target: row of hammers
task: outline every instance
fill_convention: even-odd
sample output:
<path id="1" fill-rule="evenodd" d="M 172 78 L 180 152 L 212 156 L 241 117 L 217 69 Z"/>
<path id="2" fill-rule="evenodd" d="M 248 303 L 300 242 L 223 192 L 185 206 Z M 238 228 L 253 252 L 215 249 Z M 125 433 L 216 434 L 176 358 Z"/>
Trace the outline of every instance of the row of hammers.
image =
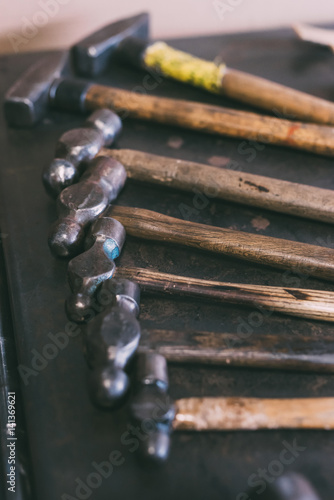
<path id="1" fill-rule="evenodd" d="M 212 167 L 165 158 L 137 151 L 100 148 L 114 143 L 121 131 L 121 119 L 109 109 L 101 109 L 91 114 L 82 128 L 66 132 L 58 141 L 54 160 L 43 171 L 43 182 L 48 192 L 57 198 L 58 218 L 49 232 L 49 246 L 57 257 L 70 257 L 68 276 L 72 293 L 65 303 L 70 320 L 86 323 L 86 354 L 90 368 L 90 390 L 93 400 L 100 406 L 112 408 L 121 404 L 129 390 L 127 367 L 138 349 L 136 384 L 133 389 L 132 416 L 141 426 L 152 425 L 152 413 L 155 431 L 146 429 L 149 439 L 141 444 L 143 455 L 162 461 L 168 456 L 170 430 L 215 430 L 295 427 L 328 429 L 334 427 L 334 412 L 331 398 L 278 400 L 246 398 L 191 398 L 172 402 L 169 397 L 166 358 L 172 361 L 213 362 L 235 364 L 241 361 L 238 350 L 220 353 L 221 349 L 213 349 L 212 356 L 200 348 L 184 351 L 175 345 L 159 352 L 159 341 L 152 348 L 152 342 L 140 343 L 141 332 L 138 320 L 140 299 L 139 284 L 144 292 L 185 295 L 191 297 L 265 307 L 278 312 L 309 318 L 334 321 L 334 293 L 303 289 L 223 283 L 173 275 L 138 268 L 116 267 L 114 262 L 120 254 L 127 234 L 146 239 L 190 246 L 286 269 L 303 268 L 308 274 L 331 280 L 330 270 L 332 265 L 330 255 L 334 250 L 188 222 L 143 209 L 118 206 L 114 204 L 125 183 L 128 171 L 133 179 L 174 187 L 170 180 L 183 178 L 183 189 L 191 189 L 195 171 L 203 175 Z M 319 359 L 307 360 L 309 369 L 333 370 L 331 359 L 325 364 Z M 249 358 L 248 365 L 266 367 L 266 358 Z M 322 207 L 322 189 L 314 189 L 316 203 Z M 285 358 L 278 368 L 292 368 L 291 359 Z M 80 177 L 81 162 L 76 158 L 85 156 L 86 168 Z M 296 190 L 303 190 L 307 186 L 289 184 Z M 267 351 L 267 366 L 272 364 L 271 353 Z M 73 171 L 73 177 L 63 176 L 65 171 Z M 212 176 L 219 184 L 219 176 Z M 95 144 L 92 136 L 99 137 Z M 224 169 L 212 169 L 218 173 Z M 221 188 L 228 189 L 226 182 Z"/>
<path id="2" fill-rule="evenodd" d="M 42 59 L 16 82 L 6 96 L 5 111 L 8 122 L 16 126 L 30 126 L 40 119 L 49 105 L 62 109 L 93 112 L 80 128 L 66 132 L 57 142 L 54 159 L 43 171 L 43 183 L 48 193 L 57 199 L 58 217 L 50 232 L 48 245 L 56 256 L 69 258 L 68 275 L 72 293 L 65 303 L 70 320 L 87 323 L 85 340 L 92 396 L 96 404 L 113 409 L 125 400 L 130 384 L 127 368 L 138 349 L 136 384 L 133 389 L 132 416 L 148 434 L 148 440 L 142 443 L 144 456 L 163 461 L 168 455 L 171 430 L 210 430 L 276 428 L 334 428 L 334 406 L 331 398 L 277 400 L 246 398 L 188 398 L 172 402 L 168 394 L 167 360 L 238 364 L 240 357 L 232 348 L 227 354 L 217 349 L 209 353 L 199 348 L 183 352 L 173 346 L 159 352 L 159 345 L 148 347 L 140 343 L 141 331 L 139 321 L 140 287 L 143 292 L 171 294 L 267 308 L 277 312 L 306 318 L 334 321 L 334 292 L 215 282 L 157 272 L 147 269 L 116 267 L 115 262 L 122 250 L 126 235 L 190 247 L 283 269 L 298 270 L 310 276 L 334 281 L 334 249 L 326 248 L 186 221 L 143 209 L 118 206 L 114 204 L 128 177 L 133 180 L 190 192 L 194 187 L 217 198 L 329 223 L 334 221 L 334 205 L 332 191 L 299 184 L 155 155 L 138 151 L 112 148 L 121 132 L 122 122 L 118 115 L 151 120 L 212 133 L 257 140 L 332 156 L 334 151 L 334 104 L 216 64 L 200 60 L 159 43 L 147 42 L 148 18 L 142 14 L 109 26 L 73 47 L 72 58 L 79 72 L 92 75 L 102 71 L 115 56 L 137 66 L 270 110 L 278 110 L 310 123 L 292 121 L 185 101 L 154 97 L 98 85 L 64 76 L 68 71 L 67 54 L 55 54 Z M 324 362 L 316 356 L 307 363 L 308 369 L 334 370 L 330 355 Z M 258 358 L 245 358 L 242 363 L 251 366 L 272 366 L 271 356 L 262 352 Z M 278 367 L 293 367 L 287 356 Z"/>

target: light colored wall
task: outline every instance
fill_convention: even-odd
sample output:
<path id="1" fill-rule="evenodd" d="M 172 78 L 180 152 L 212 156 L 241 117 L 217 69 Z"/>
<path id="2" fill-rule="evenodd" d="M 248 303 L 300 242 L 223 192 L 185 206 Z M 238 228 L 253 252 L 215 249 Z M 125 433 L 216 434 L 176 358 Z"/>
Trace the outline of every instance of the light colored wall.
<path id="1" fill-rule="evenodd" d="M 2 0 L 0 8 L 0 53 L 11 53 L 67 46 L 104 24 L 125 16 L 129 16 L 144 10 L 151 12 L 153 37 L 166 37 L 198 35 L 267 28 L 286 25 L 301 21 L 317 23 L 334 21 L 334 1 L 328 0 L 177 0 Z"/>

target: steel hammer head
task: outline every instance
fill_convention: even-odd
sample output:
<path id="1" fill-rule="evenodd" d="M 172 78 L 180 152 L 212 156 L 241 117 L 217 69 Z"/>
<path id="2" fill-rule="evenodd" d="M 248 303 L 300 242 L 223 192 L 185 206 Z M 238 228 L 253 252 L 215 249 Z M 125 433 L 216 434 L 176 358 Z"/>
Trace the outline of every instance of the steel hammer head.
<path id="1" fill-rule="evenodd" d="M 103 72 L 107 67 L 111 57 L 119 45 L 125 40 L 129 38 L 147 39 L 149 34 L 149 16 L 146 12 L 141 14 L 117 21 L 106 26 L 77 43 L 72 48 L 72 55 L 74 68 L 78 74 L 88 76 L 95 76 Z"/>
<path id="2" fill-rule="evenodd" d="M 4 109 L 6 119 L 9 124 L 15 126 L 29 127 L 39 121 L 46 112 L 49 104 L 49 94 L 52 83 L 63 74 L 67 66 L 68 60 L 68 53 L 60 52 L 56 52 L 41 58 L 37 63 L 33 65 L 14 83 L 5 96 Z"/>

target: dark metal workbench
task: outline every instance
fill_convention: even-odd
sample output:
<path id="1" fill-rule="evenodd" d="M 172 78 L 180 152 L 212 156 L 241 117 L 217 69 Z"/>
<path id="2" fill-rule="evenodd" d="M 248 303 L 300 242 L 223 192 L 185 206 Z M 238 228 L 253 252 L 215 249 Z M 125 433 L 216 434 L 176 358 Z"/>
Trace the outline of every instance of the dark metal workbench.
<path id="1" fill-rule="evenodd" d="M 127 409 L 112 413 L 104 412 L 92 406 L 86 391 L 87 370 L 83 354 L 82 338 L 78 336 L 70 340 L 69 345 L 22 388 L 35 491 L 34 500 L 60 500 L 65 492 L 75 498 L 76 478 L 84 480 L 94 469 L 92 463 L 107 460 L 111 451 L 118 449 L 126 460 L 91 494 L 94 500 L 115 499 L 214 499 L 234 500 L 247 489 L 248 477 L 277 460 L 286 440 L 305 448 L 287 469 L 300 471 L 310 478 L 324 500 L 332 500 L 334 488 L 334 441 L 332 431 L 287 431 L 174 434 L 170 461 L 161 468 L 145 468 L 121 441 L 121 436 L 127 428 Z M 67 323 L 63 303 L 69 291 L 66 281 L 66 262 L 51 257 L 46 241 L 49 226 L 55 218 L 55 206 L 43 191 L 40 179 L 42 166 L 51 159 L 56 140 L 62 132 L 80 124 L 82 117 L 51 112 L 40 126 L 32 130 L 7 129 L 1 113 L 0 174 L 3 241 L 19 363 L 31 368 L 32 348 L 40 352 L 49 341 L 47 334 L 62 331 Z M 237 163 L 240 170 L 334 189 L 333 160 L 282 148 L 253 144 L 125 119 L 123 134 L 117 145 L 205 163 L 212 157 L 225 157 Z M 296 41 L 289 30 L 268 33 L 222 36 L 174 41 L 174 46 L 207 58 L 214 58 L 218 54 L 232 67 L 250 72 L 332 100 L 334 96 L 333 56 L 329 51 Z M 171 396 L 227 395 L 280 397 L 333 396 L 334 375 L 194 366 L 170 366 Z M 120 262 L 197 277 L 281 286 L 301 286 L 334 290 L 332 284 L 198 252 L 128 239 Z M 206 207 L 191 215 L 192 220 L 246 231 L 334 247 L 334 230 L 331 226 L 210 199 Z M 208 330 L 236 333 L 241 320 L 249 323 L 253 309 L 144 297 L 142 303 L 141 318 L 143 327 Z M 333 326 L 325 323 L 295 319 L 273 314 L 263 317 L 252 329 L 250 343 L 266 335 L 281 334 L 287 349 L 305 349 L 305 336 L 317 340 L 314 348 L 333 350 Z M 137 185 L 129 182 L 117 203 L 152 209 L 181 218 L 180 203 L 193 207 L 193 195 Z M 240 108 L 238 104 L 166 80 L 153 90 L 154 94 L 229 105 Z M 0 60 L 0 92 L 1 96 L 18 75 L 41 55 L 37 54 L 7 56 Z M 143 83 L 144 73 L 115 66 L 109 78 L 113 85 L 131 89 Z M 271 222 L 266 229 L 259 229 L 258 215 Z M 180 149 L 171 148 L 179 141 L 169 141 L 176 136 L 183 139 Z"/>

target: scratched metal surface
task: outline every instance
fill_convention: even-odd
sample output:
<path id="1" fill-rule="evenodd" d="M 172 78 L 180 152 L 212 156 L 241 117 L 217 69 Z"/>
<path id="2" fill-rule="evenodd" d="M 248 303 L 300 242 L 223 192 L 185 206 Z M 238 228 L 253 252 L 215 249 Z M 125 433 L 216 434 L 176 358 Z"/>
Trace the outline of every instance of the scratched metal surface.
<path id="1" fill-rule="evenodd" d="M 245 500 L 249 480 L 258 481 L 258 469 L 270 469 L 269 480 L 273 479 L 284 443 L 296 441 L 303 449 L 285 469 L 300 471 L 307 475 L 325 500 L 333 500 L 334 433 L 322 431 L 289 431 L 174 434 L 170 461 L 161 468 L 148 467 L 138 461 L 131 445 L 120 440 L 127 427 L 127 408 L 114 413 L 104 412 L 92 407 L 86 389 L 87 368 L 84 361 L 82 339 L 78 335 L 43 369 L 30 376 L 27 385 L 22 385 L 34 476 L 35 500 L 79 498 L 75 491 L 79 479 L 85 482 L 97 463 L 107 460 L 112 450 L 119 450 L 125 460 L 99 486 L 80 498 L 93 498 L 97 500 L 132 498 L 142 499 L 175 498 Z M 34 349 L 40 353 L 49 341 L 48 334 L 63 331 L 66 323 L 63 304 L 69 291 L 66 281 L 66 262 L 51 258 L 46 242 L 48 229 L 55 216 L 55 207 L 43 191 L 40 180 L 42 165 L 51 159 L 56 139 L 66 130 L 80 124 L 81 117 L 53 112 L 34 130 L 7 129 L 1 114 L 1 179 L 2 231 L 8 236 L 3 240 L 5 251 L 19 363 L 30 368 Z M 232 160 L 240 170 L 334 189 L 333 160 L 290 150 L 258 145 L 145 123 L 125 120 L 123 134 L 118 143 L 118 147 L 135 148 L 164 155 L 220 165 Z M 334 97 L 333 55 L 328 51 L 296 41 L 289 31 L 262 34 L 223 36 L 175 41 L 175 46 L 208 58 L 220 55 L 230 66 L 251 72 L 329 99 Z M 334 247 L 334 230 L 331 226 L 210 199 L 201 206 L 194 196 L 128 183 L 118 203 L 157 210 L 179 218 L 187 205 L 191 220 L 304 242 Z M 158 298 L 143 298 L 141 314 L 142 325 L 168 329 L 189 329 L 236 332 L 242 321 L 252 325 L 247 329 L 255 340 L 266 332 L 291 335 L 287 349 L 297 349 L 309 334 L 328 343 L 328 349 L 332 349 L 333 326 L 324 323 L 295 319 L 277 315 L 262 315 L 255 323 L 252 309 Z M 207 367 L 188 366 L 170 367 L 171 395 L 175 397 L 209 395 L 281 397 L 333 396 L 334 375 Z M 305 287 L 334 290 L 332 284 L 207 254 L 128 239 L 120 262 L 198 277 L 240 282 Z M 150 91 L 154 94 L 225 104 L 240 108 L 238 104 L 166 80 Z M 0 91 L 1 95 L 22 71 L 38 58 L 39 54 L 7 56 L 0 60 Z M 100 80 L 129 89 L 142 85 L 145 74 L 115 66 L 110 75 Z"/>

